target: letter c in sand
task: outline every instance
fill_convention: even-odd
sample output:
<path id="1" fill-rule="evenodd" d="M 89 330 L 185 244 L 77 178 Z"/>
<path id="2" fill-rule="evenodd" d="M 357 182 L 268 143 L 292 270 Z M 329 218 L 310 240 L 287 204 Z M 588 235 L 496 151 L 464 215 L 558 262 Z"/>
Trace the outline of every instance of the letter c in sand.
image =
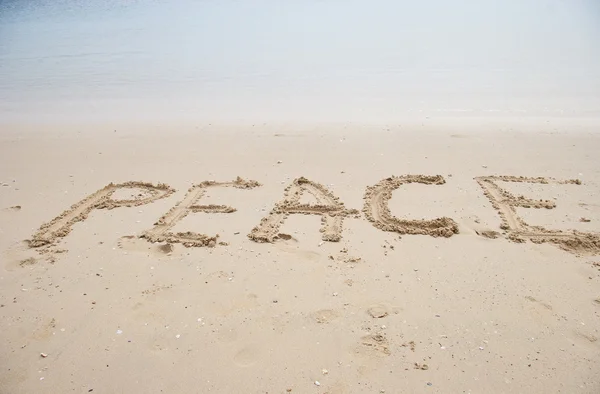
<path id="1" fill-rule="evenodd" d="M 431 220 L 408 220 L 396 218 L 391 214 L 388 203 L 392 196 L 392 192 L 404 184 L 413 183 L 418 183 L 430 185 L 441 185 L 445 183 L 444 178 L 440 175 L 431 176 L 419 175 L 403 175 L 401 176 L 394 176 L 385 179 L 366 189 L 363 212 L 367 218 L 375 227 L 384 231 L 396 232 L 400 234 L 427 235 L 438 237 L 450 237 L 459 232 L 457 224 L 453 219 L 446 217 L 438 218 Z"/>

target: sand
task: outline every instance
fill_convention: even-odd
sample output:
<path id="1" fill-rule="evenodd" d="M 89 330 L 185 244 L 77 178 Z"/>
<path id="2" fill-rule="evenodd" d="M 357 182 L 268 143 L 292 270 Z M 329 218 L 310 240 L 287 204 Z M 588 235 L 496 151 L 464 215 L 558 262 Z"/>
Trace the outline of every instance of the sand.
<path id="1" fill-rule="evenodd" d="M 5 125 L 0 137 L 0 317 L 3 330 L 0 345 L 0 393 L 126 392 L 131 393 L 390 393 L 413 392 L 458 393 L 600 393 L 600 202 L 599 135 L 586 121 L 500 123 L 487 120 L 468 122 L 425 121 L 397 126 L 359 125 L 132 125 L 70 125 L 27 128 Z"/>

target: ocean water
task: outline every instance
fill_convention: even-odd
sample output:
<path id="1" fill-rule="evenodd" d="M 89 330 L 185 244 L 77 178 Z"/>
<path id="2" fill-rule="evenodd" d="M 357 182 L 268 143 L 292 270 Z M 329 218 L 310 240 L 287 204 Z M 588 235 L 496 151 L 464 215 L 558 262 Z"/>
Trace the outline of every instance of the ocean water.
<path id="1" fill-rule="evenodd" d="M 304 121 L 395 122 L 411 116 L 592 117 L 600 116 L 600 2 L 596 0 L 375 0 L 371 1 L 333 0 L 0 0 L 0 122 L 147 121 L 178 119 L 198 121 Z"/>

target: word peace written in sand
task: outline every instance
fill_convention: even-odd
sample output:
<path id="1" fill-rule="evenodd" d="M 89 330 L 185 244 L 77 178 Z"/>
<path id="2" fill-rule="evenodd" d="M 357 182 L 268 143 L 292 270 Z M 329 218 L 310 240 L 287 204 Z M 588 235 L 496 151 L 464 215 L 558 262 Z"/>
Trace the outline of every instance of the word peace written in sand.
<path id="1" fill-rule="evenodd" d="M 549 178 L 536 178 L 508 176 L 486 176 L 475 178 L 501 219 L 500 227 L 507 239 L 515 242 L 554 243 L 566 251 L 600 253 L 600 234 L 571 230 L 565 231 L 548 229 L 530 225 L 517 215 L 516 208 L 551 209 L 557 207 L 554 202 L 546 200 L 535 200 L 520 196 L 516 196 L 499 186 L 499 182 L 521 182 L 525 183 L 581 185 L 580 180 L 568 180 L 562 181 Z M 340 200 L 323 185 L 301 177 L 296 179 L 285 189 L 284 196 L 247 236 L 255 242 L 271 242 L 287 236 L 278 231 L 290 214 L 317 215 L 321 217 L 322 241 L 337 242 L 342 239 L 344 218 L 361 218 L 358 210 L 346 208 Z M 139 206 L 170 196 L 176 190 L 165 184 L 156 185 L 140 182 L 128 182 L 120 184 L 110 184 L 77 203 L 50 222 L 42 225 L 28 242 L 30 247 L 37 248 L 42 252 L 51 252 L 50 248 L 69 233 L 75 223 L 85 220 L 92 210 Z M 450 237 L 459 232 L 457 223 L 448 216 L 429 220 L 408 220 L 393 216 L 388 205 L 393 191 L 406 184 L 415 183 L 438 186 L 445 184 L 443 176 L 403 175 L 384 179 L 366 189 L 362 211 L 367 220 L 380 230 L 402 234 L 426 235 L 436 237 Z M 173 232 L 172 228 L 190 213 L 217 213 L 228 214 L 236 211 L 235 207 L 223 205 L 200 205 L 199 202 L 208 188 L 227 187 L 249 190 L 262 186 L 258 182 L 245 180 L 238 177 L 235 181 L 225 182 L 206 181 L 192 186 L 183 199 L 160 218 L 152 227 L 138 236 L 151 242 L 160 242 L 170 244 L 179 243 L 187 247 L 214 247 L 218 245 L 218 235 L 211 236 L 195 232 Z M 114 199 L 115 192 L 128 189 L 141 190 L 135 197 L 128 199 Z M 316 198 L 316 204 L 301 203 L 300 199 L 305 192 Z M 501 234 L 495 231 L 480 231 L 479 235 L 489 238 L 497 238 Z"/>

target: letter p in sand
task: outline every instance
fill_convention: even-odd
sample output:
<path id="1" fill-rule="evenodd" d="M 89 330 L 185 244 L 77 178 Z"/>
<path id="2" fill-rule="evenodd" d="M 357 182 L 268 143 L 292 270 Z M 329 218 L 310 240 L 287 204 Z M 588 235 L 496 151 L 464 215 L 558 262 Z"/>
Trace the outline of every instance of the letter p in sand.
<path id="1" fill-rule="evenodd" d="M 119 207 L 130 207 L 143 205 L 168 196 L 174 192 L 174 189 L 165 184 L 154 185 L 149 183 L 137 182 L 128 182 L 120 184 L 115 184 L 111 183 L 87 197 L 83 200 L 73 205 L 67 210 L 51 221 L 42 225 L 29 242 L 29 246 L 35 248 L 53 244 L 59 239 L 69 234 L 74 224 L 81 221 L 85 220 L 94 209 L 111 209 Z M 140 189 L 144 191 L 133 198 L 120 200 L 112 198 L 115 192 L 124 189 Z"/>

